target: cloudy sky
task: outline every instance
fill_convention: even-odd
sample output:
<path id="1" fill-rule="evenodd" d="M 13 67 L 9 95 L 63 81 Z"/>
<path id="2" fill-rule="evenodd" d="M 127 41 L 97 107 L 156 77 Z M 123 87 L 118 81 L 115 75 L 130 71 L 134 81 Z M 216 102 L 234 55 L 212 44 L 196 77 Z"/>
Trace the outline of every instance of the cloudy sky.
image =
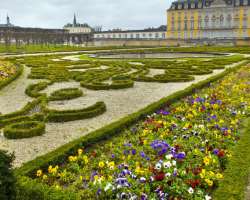
<path id="1" fill-rule="evenodd" d="M 113 28 L 134 29 L 140 28 L 155 27 L 166 23 L 166 16 L 165 11 L 173 0 L 1 0 L 0 11 L 0 23 L 5 23 L 7 12 L 11 18 L 12 23 L 19 26 L 32 27 L 55 28 L 62 28 L 65 23 L 72 22 L 74 11 L 76 14 L 79 23 L 87 22 L 92 26 L 98 25 L 102 25 L 105 30 Z"/>

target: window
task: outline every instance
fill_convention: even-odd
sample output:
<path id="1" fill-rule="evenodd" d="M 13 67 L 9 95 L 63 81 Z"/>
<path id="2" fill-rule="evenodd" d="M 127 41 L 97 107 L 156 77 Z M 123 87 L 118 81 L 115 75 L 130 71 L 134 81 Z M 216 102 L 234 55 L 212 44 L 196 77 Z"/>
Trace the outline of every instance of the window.
<path id="1" fill-rule="evenodd" d="M 184 30 L 187 30 L 188 28 L 188 21 L 186 16 L 184 19 Z"/>
<path id="2" fill-rule="evenodd" d="M 221 28 L 224 24 L 224 16 L 222 14 L 220 17 L 220 26 Z"/>
<path id="3" fill-rule="evenodd" d="M 212 20 L 212 27 L 215 28 L 216 26 L 216 17 L 217 16 L 213 15 Z"/>
<path id="4" fill-rule="evenodd" d="M 231 28 L 232 24 L 232 16 L 229 14 L 227 17 L 227 24 L 228 28 Z"/>
<path id="5" fill-rule="evenodd" d="M 140 38 L 140 34 L 137 33 L 136 36 L 137 39 Z"/>
<path id="6" fill-rule="evenodd" d="M 205 28 L 209 28 L 209 16 L 206 16 L 205 19 Z"/>
<path id="7" fill-rule="evenodd" d="M 198 18 L 198 29 L 202 29 L 202 17 L 200 15 Z"/>
<path id="8" fill-rule="evenodd" d="M 155 38 L 159 38 L 159 33 L 155 33 Z"/>
<path id="9" fill-rule="evenodd" d="M 190 23 L 191 29 L 192 31 L 194 28 L 194 16 L 192 16 L 191 19 Z"/>
<path id="10" fill-rule="evenodd" d="M 134 37 L 133 34 L 130 34 L 130 38 L 133 38 Z"/>
<path id="11" fill-rule="evenodd" d="M 162 32 L 162 38 L 165 38 L 166 37 L 164 32 L 163 34 Z"/>

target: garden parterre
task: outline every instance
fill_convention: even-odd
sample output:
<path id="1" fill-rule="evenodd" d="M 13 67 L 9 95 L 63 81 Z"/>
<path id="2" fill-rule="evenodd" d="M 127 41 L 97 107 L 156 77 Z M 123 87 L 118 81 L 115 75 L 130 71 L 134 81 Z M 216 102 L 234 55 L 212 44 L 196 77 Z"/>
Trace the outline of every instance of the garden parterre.
<path id="1" fill-rule="evenodd" d="M 3 130 L 8 130 L 7 126 L 11 126 L 16 123 L 30 121 L 49 122 L 59 122 L 72 121 L 95 117 L 106 112 L 105 102 L 94 104 L 90 107 L 64 111 L 52 110 L 48 108 L 48 102 L 52 100 L 69 100 L 69 99 L 82 96 L 82 91 L 79 89 L 74 90 L 74 88 L 64 89 L 61 91 L 57 91 L 56 95 L 61 94 L 54 99 L 52 96 L 48 97 L 47 94 L 40 92 L 49 86 L 59 82 L 67 82 L 73 80 L 79 82 L 81 86 L 91 90 L 116 90 L 134 87 L 134 82 L 158 82 L 162 83 L 175 82 L 186 82 L 193 81 L 196 75 L 204 75 L 213 73 L 213 69 L 222 69 L 226 66 L 241 61 L 243 56 L 228 56 L 224 58 L 215 57 L 210 59 L 199 59 L 173 60 L 150 60 L 144 59 L 138 60 L 139 64 L 130 60 L 107 60 L 87 58 L 85 56 L 84 60 L 65 60 L 65 57 L 58 55 L 51 55 L 38 57 L 34 56 L 21 58 L 8 58 L 7 60 L 15 65 L 23 64 L 31 68 L 31 72 L 27 77 L 31 79 L 42 79 L 40 82 L 30 85 L 26 88 L 25 93 L 32 98 L 42 98 L 42 101 L 38 101 L 34 108 L 23 113 L 15 113 L 14 117 L 10 113 L 6 115 L 0 115 L 0 126 L 7 127 Z M 162 69 L 162 74 L 150 75 L 150 71 Z M 25 136 L 32 137 L 41 133 L 34 134 L 32 130 L 30 134 L 26 132 Z M 17 135 L 12 138 L 21 138 Z M 79 69 L 85 71 L 74 71 Z"/>
<path id="2" fill-rule="evenodd" d="M 90 199 L 204 199 L 211 199 L 211 194 L 223 178 L 223 172 L 231 155 L 231 147 L 235 145 L 240 138 L 239 130 L 242 120 L 248 116 L 250 111 L 250 67 L 243 67 L 236 73 L 232 73 L 219 82 L 215 83 L 172 105 L 167 104 L 163 108 L 119 135 L 101 143 L 92 146 L 79 148 L 78 152 L 70 156 L 62 165 L 50 166 L 45 170 L 40 168 L 34 175 L 41 181 L 59 190 L 69 189 L 83 194 L 83 198 Z"/>

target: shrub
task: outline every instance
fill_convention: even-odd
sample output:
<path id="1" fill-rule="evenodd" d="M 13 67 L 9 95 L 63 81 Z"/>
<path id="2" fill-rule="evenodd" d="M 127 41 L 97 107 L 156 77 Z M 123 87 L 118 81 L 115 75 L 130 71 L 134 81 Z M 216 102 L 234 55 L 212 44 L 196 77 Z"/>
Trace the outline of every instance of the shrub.
<path id="1" fill-rule="evenodd" d="M 16 181 L 11 169 L 11 164 L 14 159 L 14 155 L 12 154 L 10 155 L 5 152 L 6 151 L 0 150 L 0 199 L 3 200 L 15 200 L 16 191 L 15 190 L 15 181 Z"/>
<path id="2" fill-rule="evenodd" d="M 65 89 L 61 89 L 54 92 L 53 92 L 49 98 L 50 101 L 64 100 L 68 100 L 76 98 L 83 96 L 83 92 L 80 89 L 76 88 L 67 88 Z"/>
<path id="3" fill-rule="evenodd" d="M 32 121 L 23 121 L 23 122 L 12 124 L 4 128 L 4 136 L 9 139 L 13 139 L 28 138 L 36 136 L 39 136 L 45 133 L 45 124 L 44 122 Z"/>
<path id="4" fill-rule="evenodd" d="M 39 82 L 41 83 L 33 84 L 29 85 L 25 91 L 26 94 L 31 97 L 35 98 L 46 95 L 47 94 L 41 93 L 38 92 L 45 89 L 46 89 L 49 84 L 52 84 L 49 82 Z"/>
<path id="5" fill-rule="evenodd" d="M 130 88 L 134 86 L 134 82 L 131 80 L 116 80 L 111 83 L 113 84 L 110 84 L 99 82 L 85 83 L 87 82 L 81 82 L 81 86 L 87 88 L 87 89 L 98 90 L 104 90 L 117 89 L 121 89 Z"/>
<path id="6" fill-rule="evenodd" d="M 91 118 L 99 115 L 105 112 L 106 110 L 106 106 L 104 102 L 97 102 L 97 103 L 89 107 L 77 110 L 64 110 L 60 111 L 58 110 L 48 110 L 48 114 L 47 119 L 49 122 L 64 122 L 78 120 L 82 119 Z"/>

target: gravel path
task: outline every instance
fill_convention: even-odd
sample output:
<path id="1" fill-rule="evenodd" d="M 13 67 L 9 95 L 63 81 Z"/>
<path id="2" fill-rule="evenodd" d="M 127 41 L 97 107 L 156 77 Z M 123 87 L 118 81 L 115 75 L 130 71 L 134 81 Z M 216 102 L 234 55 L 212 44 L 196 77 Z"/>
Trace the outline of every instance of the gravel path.
<path id="1" fill-rule="evenodd" d="M 82 89 L 86 96 L 68 101 L 53 102 L 49 103 L 49 108 L 64 109 L 70 109 L 86 107 L 95 103 L 98 101 L 104 101 L 107 106 L 107 112 L 95 118 L 63 123 L 50 123 L 46 125 L 46 133 L 42 136 L 27 139 L 13 140 L 9 140 L 0 135 L 0 148 L 15 152 L 16 159 L 14 163 L 16 167 L 21 165 L 23 163 L 33 159 L 40 155 L 47 153 L 63 145 L 92 131 L 118 120 L 127 115 L 137 111 L 154 102 L 179 90 L 186 88 L 192 84 L 200 81 L 219 73 L 224 70 L 215 70 L 213 74 L 202 76 L 196 76 L 196 81 L 184 83 L 152 83 L 136 82 L 134 88 L 118 90 L 102 91 L 94 91 L 83 88 L 81 88 L 77 82 L 56 83 L 48 87 L 45 92 L 49 94 L 58 89 L 69 87 L 78 87 Z M 1 112 L 6 113 L 19 109 L 31 99 L 24 95 L 24 91 L 27 85 L 34 81 L 26 79 L 29 69 L 25 68 L 24 74 L 16 81 L 1 91 L 0 98 Z"/>
<path id="2" fill-rule="evenodd" d="M 38 80 L 27 79 L 27 77 L 30 72 L 30 68 L 24 67 L 24 70 L 21 76 L 16 80 L 7 86 L 0 90 L 0 113 L 4 114 L 16 111 L 22 108 L 27 102 L 32 100 L 32 98 L 31 98 L 26 95 L 25 94 L 25 90 L 28 85 L 32 83 L 38 82 Z"/>

